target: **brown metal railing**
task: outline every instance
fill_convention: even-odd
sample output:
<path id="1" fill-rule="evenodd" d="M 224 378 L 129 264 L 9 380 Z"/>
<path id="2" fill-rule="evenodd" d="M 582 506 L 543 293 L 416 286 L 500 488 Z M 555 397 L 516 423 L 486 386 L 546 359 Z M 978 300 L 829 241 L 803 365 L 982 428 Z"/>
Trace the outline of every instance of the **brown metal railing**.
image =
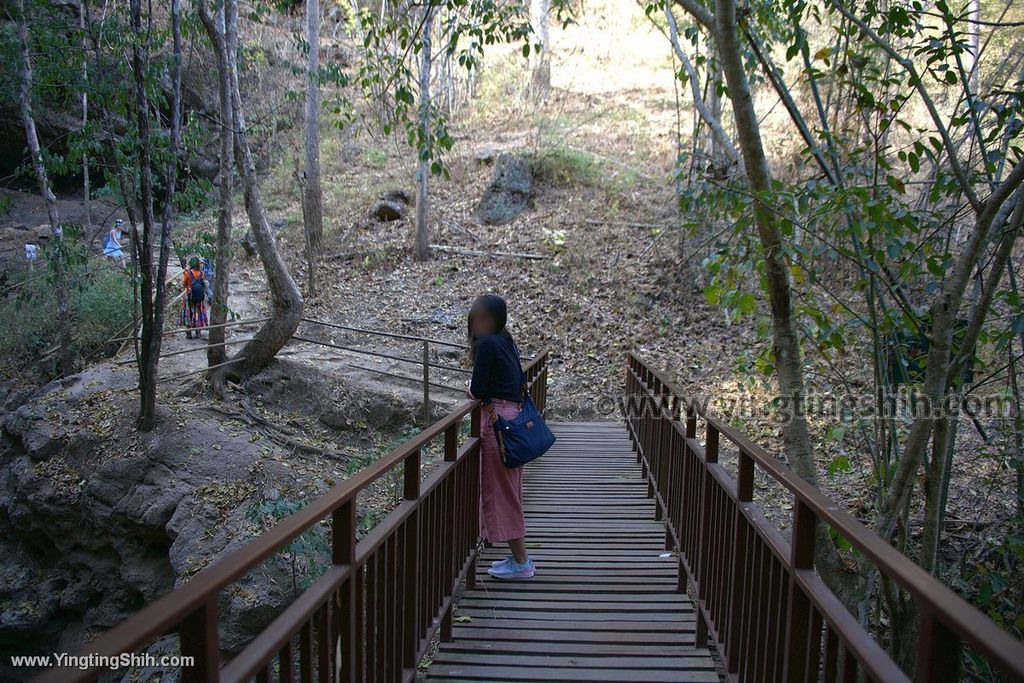
<path id="1" fill-rule="evenodd" d="M 470 399 L 422 432 L 250 542 L 212 564 L 189 581 L 82 648 L 80 656 L 96 655 L 96 659 L 136 652 L 167 633 L 179 633 L 182 656 L 195 657 L 195 666 L 182 668 L 182 680 L 195 683 L 257 681 L 304 682 L 395 683 L 413 680 L 418 662 L 438 629 L 443 640 L 450 640 L 452 595 L 460 579 L 473 586 L 478 538 L 479 436 L 480 401 Z M 221 667 L 218 603 L 222 591 L 303 533 L 323 522 L 330 522 L 332 562 L 327 570 L 239 653 Z M 357 495 L 378 479 L 402 466 L 403 500 L 363 538 L 357 541 Z M 530 395 L 541 411 L 546 403 L 547 352 L 540 353 L 525 369 Z M 81 683 L 97 680 L 105 670 L 97 666 L 87 669 L 53 668 L 36 679 L 38 683 Z M 436 439 L 443 439 L 444 461 L 426 477 L 421 479 L 421 453 Z M 461 437 L 460 427 L 467 415 L 471 421 L 468 437 Z"/>
<path id="2" fill-rule="evenodd" d="M 912 596 L 920 613 L 915 678 L 921 682 L 959 681 L 961 646 L 967 644 L 1010 681 L 1024 682 L 1024 645 L 935 579 L 748 438 L 705 412 L 676 388 L 675 384 L 631 352 L 626 377 L 626 418 L 660 518 L 666 520 L 668 541 L 680 553 L 680 584 L 689 580 L 698 601 L 697 645 L 712 637 L 732 681 L 872 681 L 897 682 L 910 680 L 882 647 L 822 582 L 814 570 L 815 524 L 828 524 L 875 564 L 879 571 Z M 755 467 L 780 484 L 792 495 L 792 529 L 788 539 L 764 515 L 754 496 Z M 719 463 L 719 456 L 734 453 L 737 459 L 737 477 Z"/>

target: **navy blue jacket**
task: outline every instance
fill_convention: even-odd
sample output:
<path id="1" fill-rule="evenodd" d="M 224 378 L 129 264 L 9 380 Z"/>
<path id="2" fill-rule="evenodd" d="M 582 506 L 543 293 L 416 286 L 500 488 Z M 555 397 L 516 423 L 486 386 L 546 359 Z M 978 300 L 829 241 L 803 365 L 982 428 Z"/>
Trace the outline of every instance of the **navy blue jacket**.
<path id="1" fill-rule="evenodd" d="M 521 388 L 523 375 L 517 350 L 505 337 L 499 334 L 483 336 L 477 340 L 476 353 L 470 389 L 473 396 L 480 399 L 500 399 L 516 402 L 522 401 Z"/>

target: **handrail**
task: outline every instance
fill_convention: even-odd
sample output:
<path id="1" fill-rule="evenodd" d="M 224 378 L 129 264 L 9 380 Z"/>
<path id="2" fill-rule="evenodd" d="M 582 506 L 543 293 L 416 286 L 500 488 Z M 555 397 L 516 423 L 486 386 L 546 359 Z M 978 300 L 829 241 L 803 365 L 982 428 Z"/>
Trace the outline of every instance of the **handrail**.
<path id="1" fill-rule="evenodd" d="M 467 400 L 436 422 L 257 537 L 210 565 L 188 581 L 80 649 L 78 656 L 111 657 L 134 652 L 175 629 L 180 633 L 182 655 L 195 657 L 195 666 L 182 668 L 183 682 L 243 681 L 254 675 L 260 681 L 271 681 L 275 654 L 281 681 L 292 681 L 286 673 L 300 667 L 305 681 L 314 681 L 314 670 L 320 681 L 410 681 L 418 662 L 439 627 L 443 638 L 451 639 L 451 600 L 458 580 L 473 581 L 478 533 L 479 440 L 480 400 Z M 220 668 L 218 602 L 221 591 L 306 531 L 329 518 L 332 530 L 332 565 L 244 649 Z M 403 465 L 403 501 L 362 540 L 356 538 L 357 494 L 399 465 Z M 89 668 L 53 668 L 36 677 L 36 683 L 83 683 L 97 680 L 106 670 L 98 662 Z M 529 393 L 540 410 L 546 405 L 547 351 L 538 354 L 525 368 Z M 421 453 L 433 440 L 444 436 L 444 461 L 421 482 Z M 461 424 L 468 415 L 471 420 L 469 434 L 459 445 Z M 383 589 L 379 594 L 373 592 L 379 583 Z"/>
<path id="2" fill-rule="evenodd" d="M 915 676 L 918 681 L 957 680 L 961 641 L 970 645 L 1010 680 L 1024 683 L 1024 645 L 837 505 L 761 447 L 711 414 L 677 388 L 674 382 L 631 352 L 626 363 L 627 422 L 660 516 L 665 517 L 671 541 L 679 551 L 681 567 L 698 596 L 698 638 L 713 637 L 729 672 L 737 680 L 778 681 L 819 680 L 854 680 L 858 671 L 882 682 L 910 680 L 872 636 L 847 610 L 814 572 L 815 526 L 827 523 L 877 566 L 878 570 L 914 597 L 921 615 Z M 794 495 L 793 524 L 789 541 L 762 513 L 752 494 L 756 466 Z M 738 479 L 718 463 L 721 437 L 737 448 Z M 697 438 L 697 419 L 704 421 L 704 445 Z"/>

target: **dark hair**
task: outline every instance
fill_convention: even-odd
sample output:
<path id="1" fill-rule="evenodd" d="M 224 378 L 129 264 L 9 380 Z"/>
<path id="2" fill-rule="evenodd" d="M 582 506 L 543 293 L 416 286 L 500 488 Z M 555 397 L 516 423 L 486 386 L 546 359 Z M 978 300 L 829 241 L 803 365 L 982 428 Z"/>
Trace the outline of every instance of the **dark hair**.
<path id="1" fill-rule="evenodd" d="M 497 326 L 496 334 L 504 338 L 516 349 L 516 345 L 514 339 L 507 328 L 507 306 L 505 300 L 496 294 L 486 294 L 478 297 L 474 301 L 467 315 L 467 337 L 469 345 L 468 356 L 468 364 L 472 365 L 475 361 L 476 356 L 477 338 L 473 335 L 471 326 L 472 314 L 474 310 L 483 309 L 493 317 Z"/>

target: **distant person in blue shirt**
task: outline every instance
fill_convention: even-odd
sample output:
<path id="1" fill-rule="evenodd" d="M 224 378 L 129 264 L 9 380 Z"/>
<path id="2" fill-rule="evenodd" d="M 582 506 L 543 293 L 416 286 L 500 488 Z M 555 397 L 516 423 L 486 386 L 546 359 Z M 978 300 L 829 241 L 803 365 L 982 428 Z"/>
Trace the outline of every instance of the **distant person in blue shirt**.
<path id="1" fill-rule="evenodd" d="M 505 559 L 494 562 L 489 570 L 490 575 L 500 579 L 529 579 L 535 575 L 534 561 L 526 553 L 522 482 L 522 467 L 509 468 L 504 465 L 492 424 L 496 414 L 506 418 L 514 418 L 521 409 L 523 377 L 519 352 L 507 327 L 507 305 L 500 296 L 489 294 L 477 298 L 469 312 L 467 324 L 473 373 L 469 392 L 471 397 L 484 400 L 485 406 L 480 419 L 481 458 L 480 534 L 491 543 L 507 542 L 512 553 Z"/>
<path id="2" fill-rule="evenodd" d="M 116 219 L 114 225 L 108 233 L 105 239 L 103 255 L 118 263 L 123 269 L 125 266 L 126 258 L 120 242 L 123 232 L 123 227 L 124 221 L 121 219 Z"/>

